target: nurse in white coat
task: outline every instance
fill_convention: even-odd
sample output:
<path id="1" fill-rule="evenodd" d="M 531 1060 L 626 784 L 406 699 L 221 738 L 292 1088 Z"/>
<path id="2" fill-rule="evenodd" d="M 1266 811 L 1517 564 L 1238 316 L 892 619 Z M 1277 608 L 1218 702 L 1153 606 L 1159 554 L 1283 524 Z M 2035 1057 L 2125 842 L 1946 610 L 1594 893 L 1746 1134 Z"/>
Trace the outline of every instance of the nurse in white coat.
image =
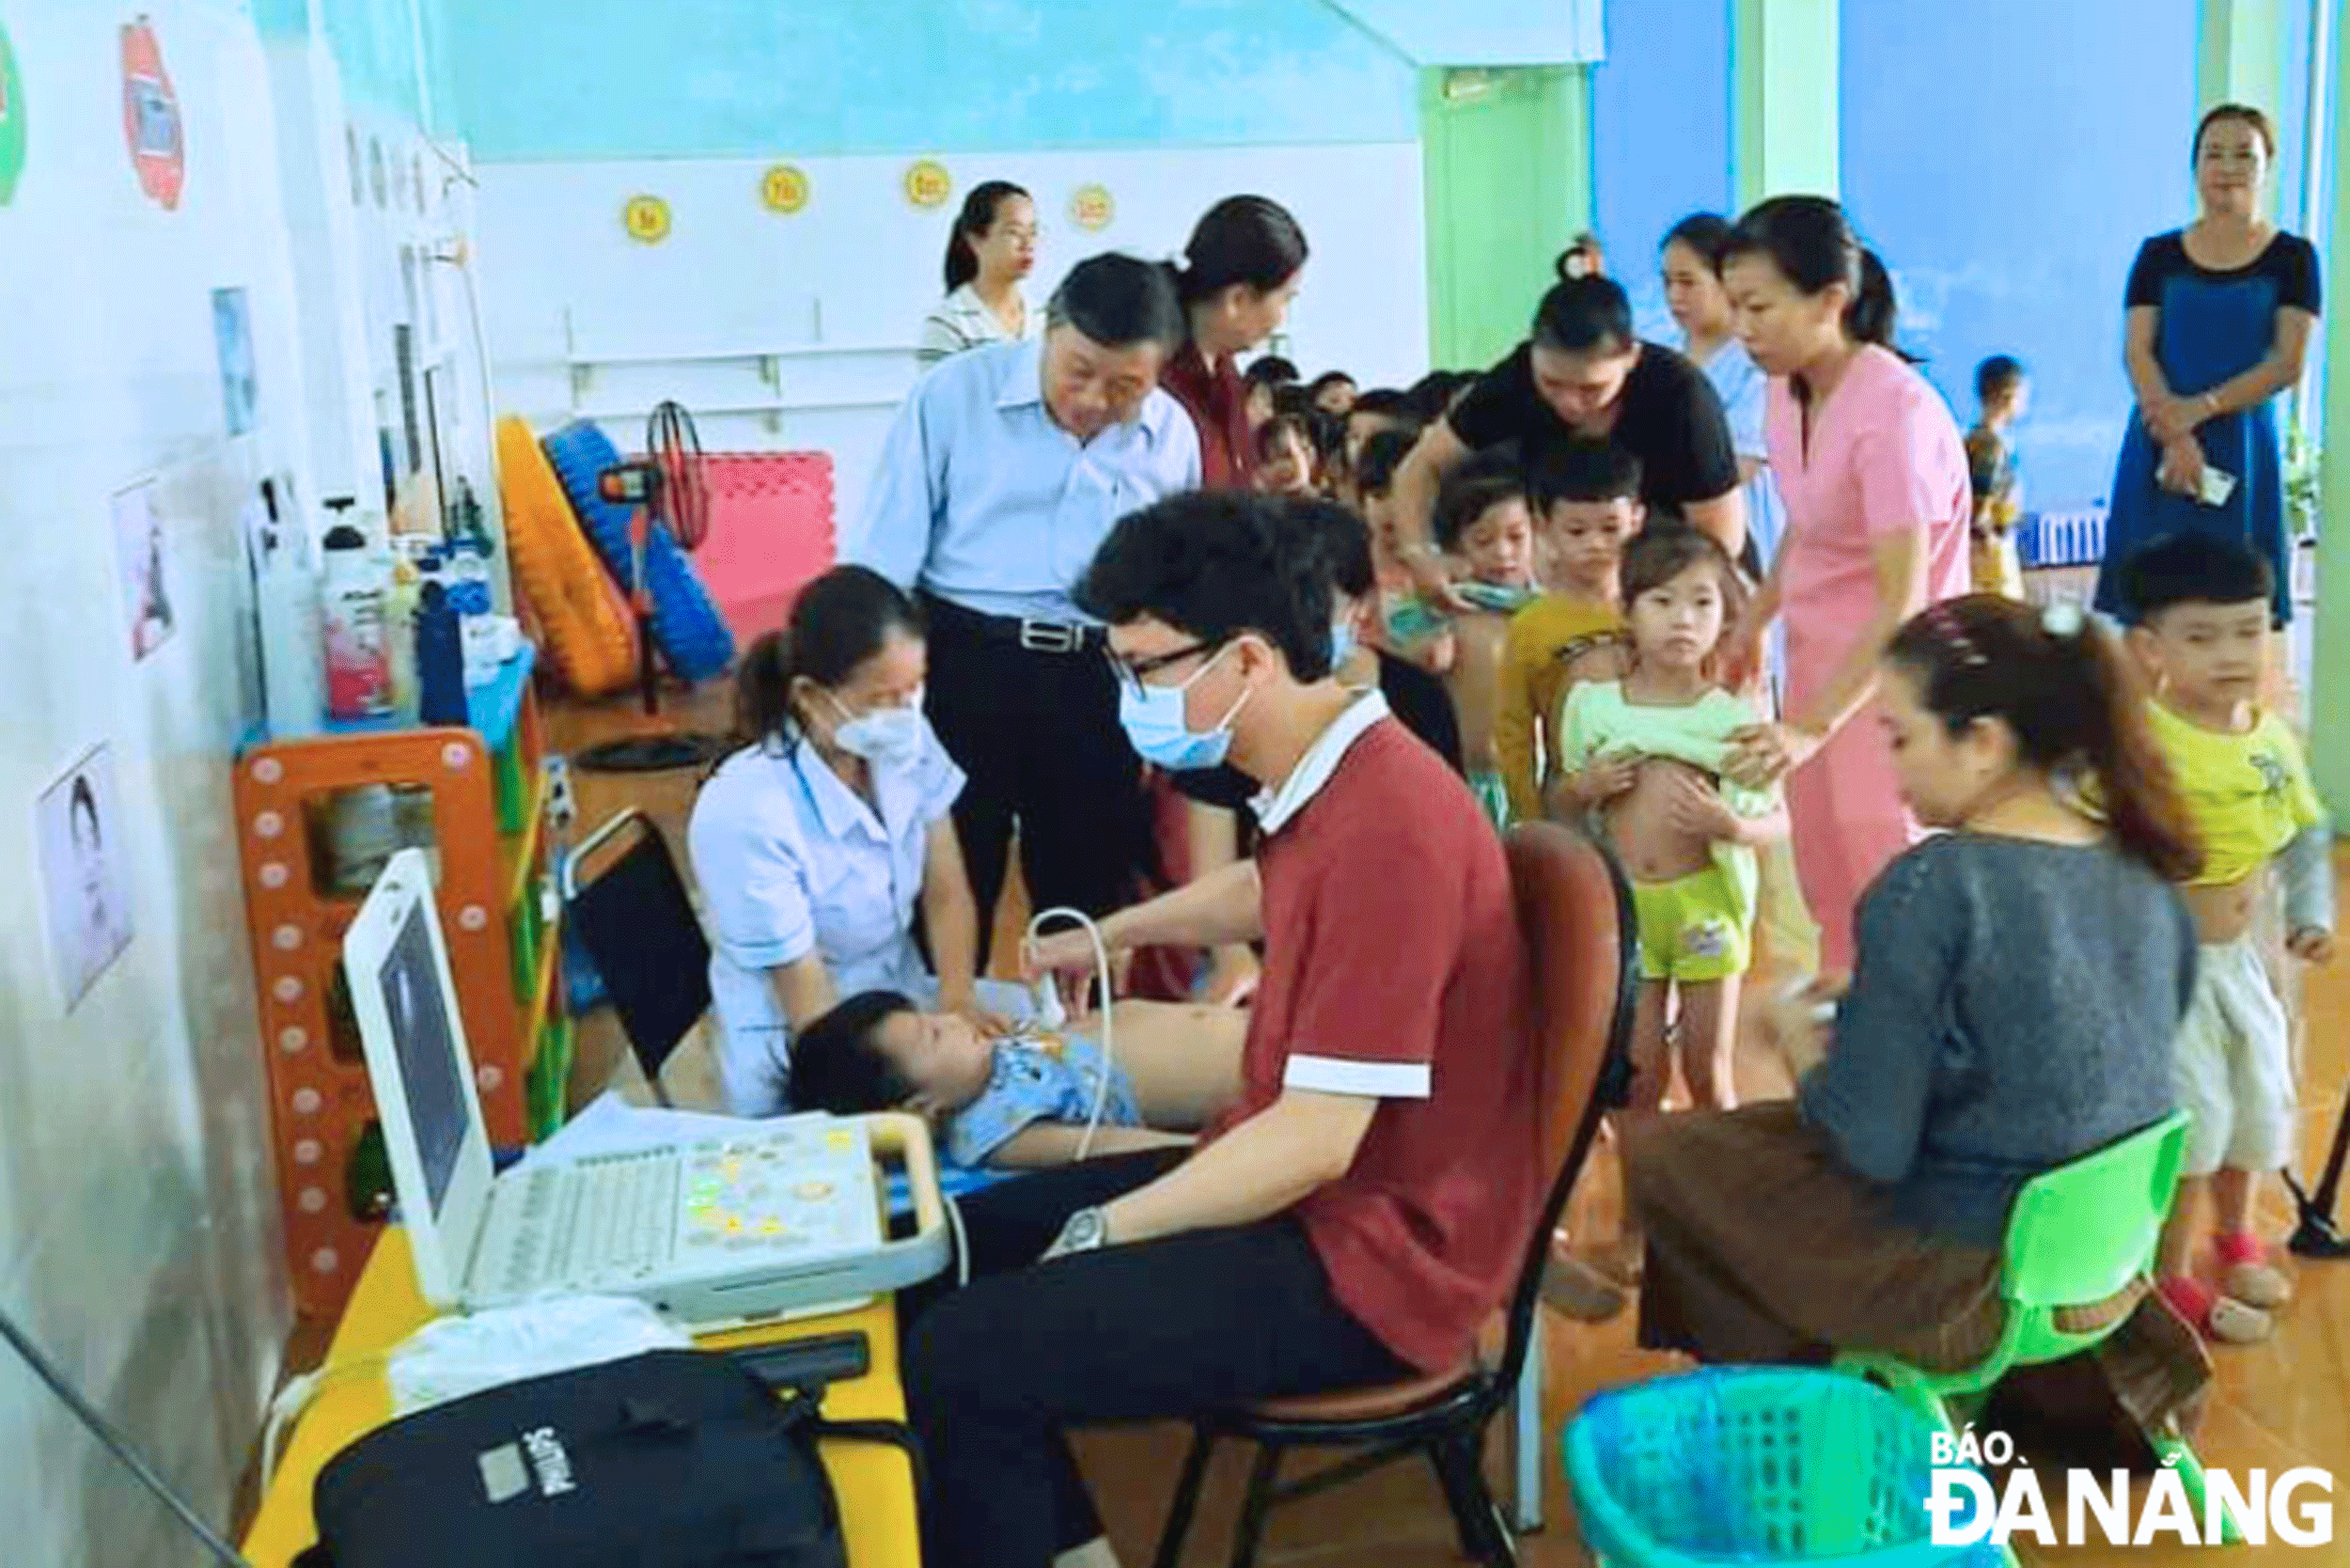
<path id="1" fill-rule="evenodd" d="M 726 759 L 701 791 L 689 827 L 690 856 L 713 926 L 711 980 L 721 1033 L 720 1075 L 727 1108 L 739 1116 L 768 1116 L 789 1107 L 789 1039 L 843 997 L 878 987 L 903 992 L 995 1025 L 975 975 L 979 918 L 949 812 L 965 780 L 921 713 L 927 652 L 916 608 L 897 587 L 865 568 L 838 567 L 806 586 L 784 631 L 758 640 L 744 656 L 738 681 L 738 724 L 750 743 Z M 913 936 L 917 899 L 937 971 L 933 979 Z M 986 985 L 988 1000 L 1017 1004 L 1019 988 Z"/>

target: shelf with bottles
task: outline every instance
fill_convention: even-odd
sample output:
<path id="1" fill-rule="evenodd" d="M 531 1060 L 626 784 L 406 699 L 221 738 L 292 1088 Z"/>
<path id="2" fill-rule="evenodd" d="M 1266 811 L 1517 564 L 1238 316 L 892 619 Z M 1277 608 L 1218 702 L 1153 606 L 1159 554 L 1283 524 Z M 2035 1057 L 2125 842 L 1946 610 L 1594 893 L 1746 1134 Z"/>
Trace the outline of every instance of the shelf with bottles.
<path id="1" fill-rule="evenodd" d="M 535 655 L 526 646 L 469 695 L 473 728 L 361 725 L 280 741 L 258 736 L 238 757 L 234 788 L 289 1248 L 298 1304 L 306 1315 L 338 1310 L 391 1199 L 371 1095 L 341 970 L 341 937 L 385 861 L 400 848 L 421 848 L 433 869 L 435 897 L 485 1121 L 494 1146 L 511 1153 L 560 1125 L 570 1055 L 568 1028 L 550 1000 L 561 988 L 557 911 L 549 908 L 549 847 L 541 824 L 553 784 L 530 682 Z"/>

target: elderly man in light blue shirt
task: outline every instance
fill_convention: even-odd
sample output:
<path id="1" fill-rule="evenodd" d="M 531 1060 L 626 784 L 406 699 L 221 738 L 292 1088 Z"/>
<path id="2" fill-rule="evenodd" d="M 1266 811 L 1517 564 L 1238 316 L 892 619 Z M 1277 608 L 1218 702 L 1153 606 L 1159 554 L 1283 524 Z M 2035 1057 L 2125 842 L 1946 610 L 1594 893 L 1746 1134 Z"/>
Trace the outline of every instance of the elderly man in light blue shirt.
<path id="1" fill-rule="evenodd" d="M 1104 656 L 1102 628 L 1075 607 L 1073 591 L 1118 518 L 1199 482 L 1200 460 L 1194 424 L 1157 380 L 1185 328 L 1166 271 L 1130 257 L 1104 255 L 1078 264 L 1050 300 L 1042 340 L 995 345 L 950 358 L 919 382 L 897 418 L 883 455 L 853 557 L 918 593 L 929 624 L 931 665 L 926 708 L 935 731 L 969 777 L 953 813 L 982 923 L 982 953 L 1017 822 L 1025 883 L 1035 908 L 1067 905 L 1102 915 L 1131 900 L 1135 870 L 1149 862 L 1149 830 L 1136 760 L 1118 721 L 1116 686 Z"/>

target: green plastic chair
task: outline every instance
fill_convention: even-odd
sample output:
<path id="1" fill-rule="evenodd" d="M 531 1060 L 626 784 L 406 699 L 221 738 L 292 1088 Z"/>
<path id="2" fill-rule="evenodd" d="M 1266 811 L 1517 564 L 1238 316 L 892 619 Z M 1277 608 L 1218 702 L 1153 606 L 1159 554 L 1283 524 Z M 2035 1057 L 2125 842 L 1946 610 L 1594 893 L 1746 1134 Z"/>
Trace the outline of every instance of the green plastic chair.
<path id="1" fill-rule="evenodd" d="M 1833 1363 L 1840 1371 L 1877 1380 L 1918 1412 L 1955 1435 L 2010 1370 L 2065 1358 L 2094 1347 L 2123 1322 L 2077 1332 L 2058 1325 L 2059 1309 L 2105 1300 L 2153 1267 L 2163 1225 L 2170 1215 L 2190 1118 L 2182 1111 L 2028 1183 L 2015 1202 L 2008 1228 L 2001 1292 L 2007 1311 L 2001 1336 L 1984 1358 L 1973 1368 L 1946 1372 L 1928 1372 L 1879 1352 L 1847 1351 Z M 2176 1471 L 2198 1519 L 2203 1516 L 2206 1484 L 2202 1465 L 2184 1438 L 2150 1430 L 2145 1435 L 2160 1461 Z M 2243 1539 L 2232 1513 L 2223 1522 L 2230 1543 Z"/>

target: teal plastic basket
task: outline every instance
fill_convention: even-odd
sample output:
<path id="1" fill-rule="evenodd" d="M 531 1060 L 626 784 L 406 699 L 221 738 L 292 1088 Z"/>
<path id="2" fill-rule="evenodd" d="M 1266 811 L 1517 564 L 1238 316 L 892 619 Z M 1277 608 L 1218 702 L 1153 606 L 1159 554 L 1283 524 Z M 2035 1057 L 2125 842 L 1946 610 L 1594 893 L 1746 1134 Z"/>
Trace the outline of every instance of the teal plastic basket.
<path id="1" fill-rule="evenodd" d="M 1933 1429 L 1881 1389 L 1858 1378 L 1826 1372 L 1776 1368 L 1705 1370 L 1601 1393 L 1590 1400 L 1564 1434 L 1565 1468 L 1589 1545 L 1609 1568 L 1714 1568 L 1726 1564 L 1838 1564 L 1841 1568 L 1941 1568 L 2000 1560 L 1978 1548 L 1933 1544 L 1925 1502 L 1931 1482 Z"/>

